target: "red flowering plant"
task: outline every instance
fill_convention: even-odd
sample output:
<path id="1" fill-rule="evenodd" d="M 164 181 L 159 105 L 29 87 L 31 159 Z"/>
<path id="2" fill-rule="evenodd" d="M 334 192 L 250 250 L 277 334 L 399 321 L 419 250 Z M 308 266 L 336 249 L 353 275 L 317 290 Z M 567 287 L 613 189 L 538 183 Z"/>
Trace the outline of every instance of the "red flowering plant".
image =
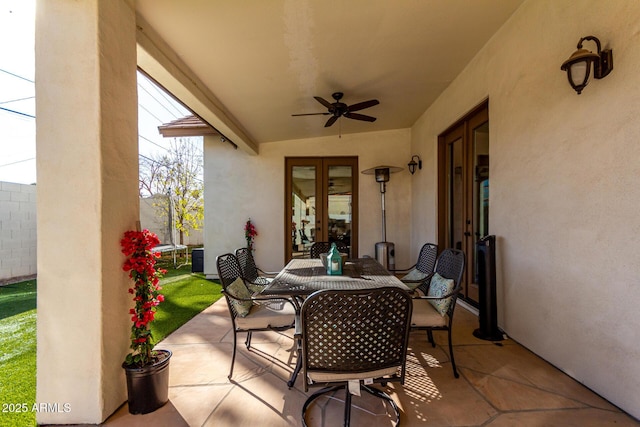
<path id="1" fill-rule="evenodd" d="M 255 227 L 252 223 L 250 218 L 249 218 L 246 223 L 244 228 L 245 232 L 245 238 L 247 242 L 247 247 L 249 250 L 253 250 L 253 243 L 254 239 L 258 234 L 258 233 Z"/>
<path id="2" fill-rule="evenodd" d="M 153 363 L 155 356 L 152 334 L 150 328 L 150 324 L 154 319 L 156 309 L 160 302 L 164 301 L 164 296 L 160 294 L 159 279 L 167 270 L 155 268 L 156 260 L 160 255 L 159 251 L 154 253 L 151 249 L 159 244 L 159 239 L 155 234 L 146 229 L 142 231 L 127 231 L 121 241 L 122 253 L 128 257 L 123 266 L 124 271 L 129 272 L 129 276 L 134 282 L 134 286 L 127 291 L 134 296 L 135 307 L 130 309 L 131 319 L 133 323 L 131 329 L 131 348 L 133 352 L 126 355 L 125 364 L 131 367 L 141 367 Z"/>

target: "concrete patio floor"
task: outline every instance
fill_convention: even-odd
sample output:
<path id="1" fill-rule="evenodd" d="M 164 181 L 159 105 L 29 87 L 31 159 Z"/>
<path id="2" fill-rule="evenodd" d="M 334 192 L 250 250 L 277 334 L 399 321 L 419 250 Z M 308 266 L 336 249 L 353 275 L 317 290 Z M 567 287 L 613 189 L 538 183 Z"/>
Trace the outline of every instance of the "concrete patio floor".
<path id="1" fill-rule="evenodd" d="M 477 339 L 471 334 L 479 322 L 474 315 L 459 305 L 456 309 L 453 343 L 460 379 L 454 379 L 450 363 L 445 332 L 434 332 L 437 344 L 435 348 L 429 345 L 423 332 L 411 333 L 405 385 L 389 384 L 386 389 L 400 407 L 402 426 L 639 426 L 636 420 L 512 340 L 506 340 L 499 344 Z M 244 347 L 244 333 L 239 339 L 233 382 L 227 380 L 232 346 L 231 324 L 225 300 L 221 299 L 161 342 L 157 347 L 173 350 L 170 368 L 170 401 L 154 413 L 143 415 L 129 415 L 126 403 L 102 425 L 110 427 L 154 426 L 260 426 L 301 426 L 301 408 L 312 389 L 305 394 L 301 375 L 292 389 L 287 388 L 286 382 L 295 364 L 296 356 L 291 333 L 254 333 L 251 352 Z M 354 396 L 351 426 L 393 426 L 384 404 L 380 400 L 365 394 L 360 398 Z M 341 390 L 331 399 L 324 399 L 312 407 L 307 419 L 309 425 L 329 427 L 342 425 L 343 407 Z"/>

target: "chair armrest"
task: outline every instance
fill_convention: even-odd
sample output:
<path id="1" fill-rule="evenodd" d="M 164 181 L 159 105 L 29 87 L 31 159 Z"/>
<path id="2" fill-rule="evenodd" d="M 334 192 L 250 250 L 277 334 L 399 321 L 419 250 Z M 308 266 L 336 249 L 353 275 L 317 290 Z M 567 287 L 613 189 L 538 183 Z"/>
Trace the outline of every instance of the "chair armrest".
<path id="1" fill-rule="evenodd" d="M 446 299 L 451 297 L 459 293 L 461 289 L 460 285 L 459 287 L 455 287 L 452 291 L 445 295 L 441 296 L 432 296 L 424 295 L 415 296 L 414 299 L 436 300 Z"/>
<path id="2" fill-rule="evenodd" d="M 412 280 L 400 279 L 405 284 L 418 284 L 413 287 L 413 294 L 419 296 L 418 291 L 423 293 L 423 295 L 427 295 L 433 273 L 432 273 L 420 280 Z"/>
<path id="3" fill-rule="evenodd" d="M 389 269 L 387 270 L 393 274 L 398 274 L 407 273 L 416 267 L 417 264 L 415 264 L 405 269 Z"/>
<path id="4" fill-rule="evenodd" d="M 427 290 L 428 288 L 428 284 L 430 284 L 430 281 L 433 276 L 434 273 L 430 273 L 423 278 L 418 280 L 400 279 L 403 283 L 410 283 L 427 284 Z"/>
<path id="5" fill-rule="evenodd" d="M 434 273 L 432 272 L 421 281 L 422 282 L 421 284 L 417 286 L 415 290 L 418 291 L 422 292 L 425 297 L 428 293 L 428 292 L 430 285 L 432 276 L 433 277 Z"/>
<path id="6" fill-rule="evenodd" d="M 250 301 L 254 302 L 267 301 L 282 301 L 290 303 L 295 308 L 295 304 L 289 299 L 284 297 L 278 296 L 263 296 L 259 293 L 255 293 L 248 298 L 244 298 L 238 297 L 227 291 L 223 289 L 221 292 L 236 300 L 241 301 Z"/>
<path id="7" fill-rule="evenodd" d="M 255 302 L 283 302 L 291 304 L 294 309 L 296 313 L 298 313 L 298 309 L 297 309 L 295 304 L 290 300 L 292 299 L 281 297 L 268 297 L 257 295 L 259 296 L 254 296 L 250 299 Z M 297 317 L 300 314 L 296 314 Z"/>
<path id="8" fill-rule="evenodd" d="M 259 268 L 257 268 L 258 271 L 261 275 L 269 277 L 275 277 L 280 272 L 268 272 L 263 270 Z"/>
<path id="9" fill-rule="evenodd" d="M 246 283 L 252 285 L 264 288 L 265 287 L 270 283 L 271 282 L 269 282 L 265 280 L 261 280 L 261 277 L 258 277 L 255 281 L 251 281 L 247 279 L 244 279 Z"/>
<path id="10" fill-rule="evenodd" d="M 231 293 L 223 289 L 221 292 L 222 294 L 227 296 L 235 300 L 242 301 L 253 301 L 256 299 L 252 296 L 248 298 L 244 298 L 238 297 Z"/>

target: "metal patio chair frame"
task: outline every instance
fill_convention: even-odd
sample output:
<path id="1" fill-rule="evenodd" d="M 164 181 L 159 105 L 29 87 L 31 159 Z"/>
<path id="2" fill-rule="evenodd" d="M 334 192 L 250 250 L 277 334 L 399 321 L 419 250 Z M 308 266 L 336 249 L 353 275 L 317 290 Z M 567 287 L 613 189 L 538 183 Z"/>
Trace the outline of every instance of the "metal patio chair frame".
<path id="1" fill-rule="evenodd" d="M 452 279 L 454 282 L 454 288 L 448 293 L 441 296 L 428 296 L 429 291 L 430 281 L 425 282 L 418 288 L 424 296 L 413 297 L 413 316 L 411 324 L 411 330 L 425 330 L 427 334 L 428 340 L 435 348 L 435 342 L 433 336 L 433 330 L 444 330 L 448 332 L 448 344 L 451 364 L 455 378 L 459 378 L 455 362 L 452 340 L 453 317 L 457 300 L 461 289 L 461 283 L 465 268 L 466 261 L 466 257 L 463 251 L 449 248 L 444 250 L 438 257 L 434 272 L 447 279 Z M 428 301 L 446 299 L 451 298 L 451 300 L 445 316 L 441 316 Z M 428 323 L 422 323 L 417 320 L 420 313 L 428 312 L 432 321 Z"/>
<path id="2" fill-rule="evenodd" d="M 230 252 L 217 257 L 216 262 L 219 278 L 223 288 L 222 292 L 226 298 L 233 327 L 233 350 L 230 370 L 228 378 L 232 378 L 235 360 L 238 333 L 247 332 L 245 343 L 246 348 L 250 350 L 252 332 L 261 331 L 283 331 L 295 328 L 297 315 L 295 307 L 291 301 L 285 298 L 254 296 L 243 298 L 233 294 L 228 290 L 229 286 L 239 278 L 241 279 L 246 288 L 247 284 L 243 278 L 239 262 L 236 256 Z M 251 310 L 246 317 L 240 317 L 238 312 L 231 300 L 244 301 L 249 301 L 253 304 Z M 252 293 L 247 286 L 247 292 L 251 295 Z"/>
<path id="3" fill-rule="evenodd" d="M 301 310 L 302 355 L 303 359 L 304 392 L 311 386 L 325 387 L 309 396 L 302 409 L 302 426 L 307 426 L 305 416 L 310 405 L 322 395 L 345 388 L 344 426 L 349 426 L 351 411 L 351 388 L 357 387 L 388 402 L 395 412 L 397 424 L 400 419 L 399 410 L 392 398 L 385 392 L 368 384 L 385 384 L 392 382 L 405 383 L 406 357 L 413 300 L 407 292 L 399 288 L 384 287 L 375 289 L 345 290 L 324 290 L 313 293 L 305 301 Z"/>

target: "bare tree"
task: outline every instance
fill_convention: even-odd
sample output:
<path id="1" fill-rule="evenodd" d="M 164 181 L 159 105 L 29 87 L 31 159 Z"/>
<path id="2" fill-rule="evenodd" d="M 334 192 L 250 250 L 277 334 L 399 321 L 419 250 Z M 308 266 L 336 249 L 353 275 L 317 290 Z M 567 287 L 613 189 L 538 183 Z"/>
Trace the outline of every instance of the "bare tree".
<path id="1" fill-rule="evenodd" d="M 202 172 L 203 164 L 202 153 L 199 147 L 198 141 L 191 138 L 171 138 L 169 150 L 167 153 L 140 158 L 139 188 L 141 196 L 160 194 L 168 195 L 171 203 L 158 206 L 165 217 L 172 219 L 173 225 L 179 232 L 179 243 L 184 244 L 184 235 L 189 235 L 189 230 L 197 230 L 201 228 L 204 215 Z M 169 210 L 170 205 L 173 209 Z"/>
<path id="2" fill-rule="evenodd" d="M 170 168 L 170 165 L 168 156 L 153 156 L 149 157 L 141 155 L 139 161 L 139 191 L 140 197 L 145 197 L 152 196 L 156 194 L 166 194 L 167 183 L 165 179 L 167 175 L 166 170 Z"/>

